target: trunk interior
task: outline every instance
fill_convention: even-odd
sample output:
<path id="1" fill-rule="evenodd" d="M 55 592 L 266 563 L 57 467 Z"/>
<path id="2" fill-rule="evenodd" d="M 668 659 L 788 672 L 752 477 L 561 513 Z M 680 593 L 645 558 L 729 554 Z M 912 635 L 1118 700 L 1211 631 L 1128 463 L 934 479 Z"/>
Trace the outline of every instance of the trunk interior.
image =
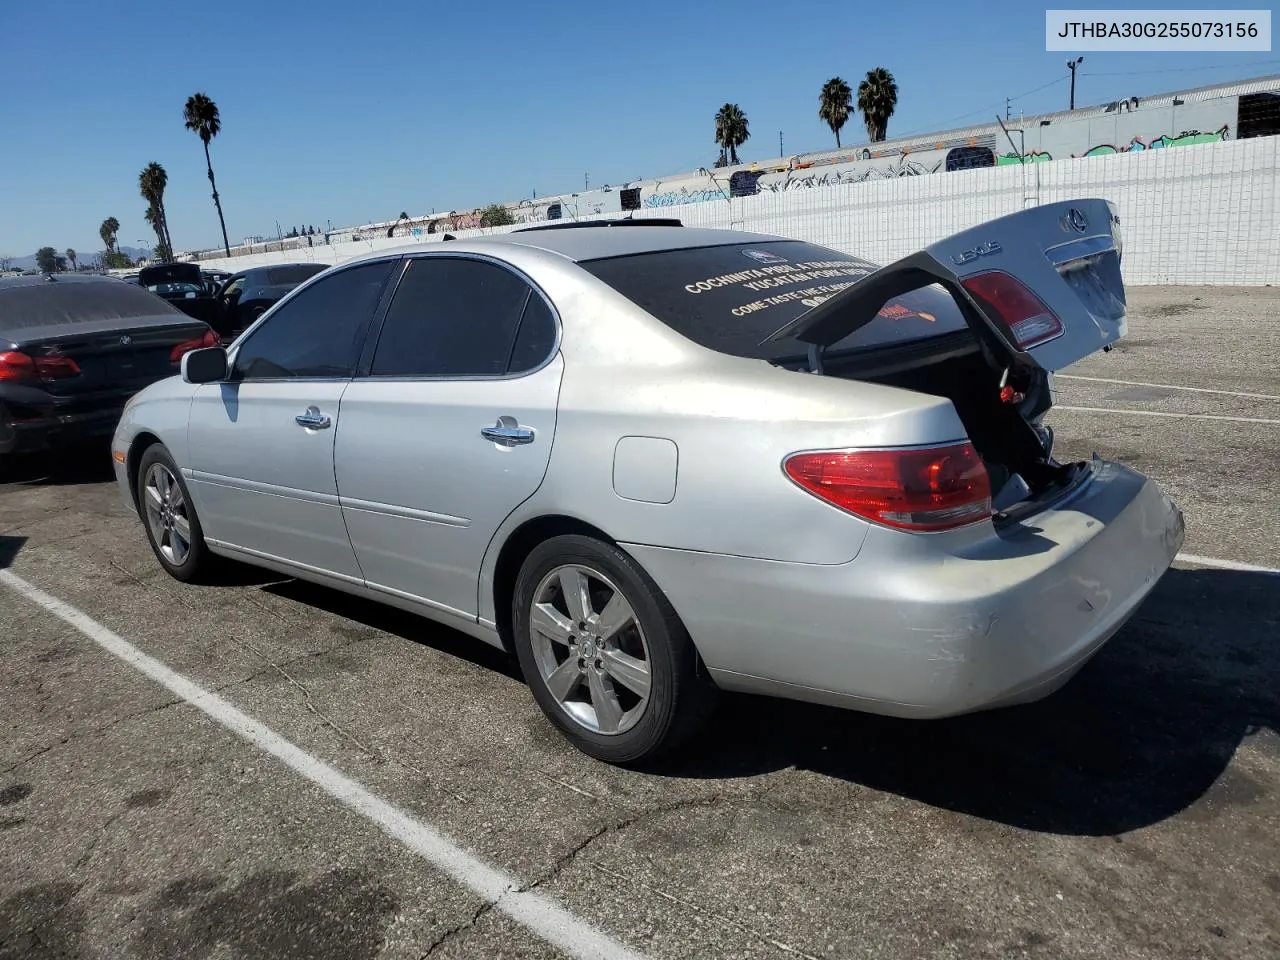
<path id="1" fill-rule="evenodd" d="M 825 375 L 872 382 L 950 399 L 989 473 L 994 504 L 998 513 L 1029 502 L 1043 504 L 1068 490 L 1085 465 L 1058 463 L 1052 458 L 1052 432 L 1037 421 L 1029 422 L 1014 404 L 1000 399 L 1002 371 L 993 369 L 970 333 L 941 338 L 927 346 L 917 344 L 913 350 L 886 352 L 877 358 L 866 354 L 845 358 L 827 356 L 824 363 Z M 1035 408 L 1048 409 L 1048 397 Z"/>

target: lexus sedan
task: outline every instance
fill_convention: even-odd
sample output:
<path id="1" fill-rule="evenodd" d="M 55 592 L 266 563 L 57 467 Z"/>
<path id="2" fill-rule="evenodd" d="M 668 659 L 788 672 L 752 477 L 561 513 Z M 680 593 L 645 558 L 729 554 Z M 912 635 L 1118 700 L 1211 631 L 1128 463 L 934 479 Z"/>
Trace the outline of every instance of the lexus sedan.
<path id="1" fill-rule="evenodd" d="M 184 352 L 219 343 L 211 328 L 143 289 L 108 276 L 80 274 L 0 278 L 0 454 L 24 453 L 82 442 L 104 443 L 112 435 L 128 397 L 152 383 L 176 375 Z"/>
<path id="2" fill-rule="evenodd" d="M 126 407 L 112 443 L 116 475 L 163 569 L 181 581 L 200 580 L 231 558 L 405 608 L 513 653 L 548 720 L 588 755 L 622 764 L 667 751 L 695 730 L 720 689 L 774 695 L 905 717 L 936 718 L 1039 699 L 1062 685 L 1129 619 L 1172 562 L 1183 541 L 1182 513 L 1147 477 L 1114 462 L 1058 462 L 1043 417 L 1052 405 L 1051 372 L 1112 344 L 1126 333 L 1118 218 L 1105 200 L 1041 206 L 980 225 L 881 269 L 847 253 L 781 237 L 625 220 L 383 251 L 333 267 L 292 291 L 230 346 L 187 353 L 180 375 L 146 389 Z"/>

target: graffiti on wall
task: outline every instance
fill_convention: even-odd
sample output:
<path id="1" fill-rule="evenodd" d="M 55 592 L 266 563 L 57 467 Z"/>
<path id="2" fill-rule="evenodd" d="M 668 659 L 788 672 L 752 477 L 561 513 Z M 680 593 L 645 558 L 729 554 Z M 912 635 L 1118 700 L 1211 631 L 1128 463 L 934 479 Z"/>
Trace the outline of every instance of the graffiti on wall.
<path id="1" fill-rule="evenodd" d="M 689 190 L 687 187 L 681 189 L 652 194 L 644 198 L 643 205 L 647 207 L 660 207 L 725 199 L 725 192 L 720 189 Z"/>
<path id="2" fill-rule="evenodd" d="M 1138 152 L 1178 146 L 1184 146 L 1227 141 L 1230 126 L 1225 124 L 1215 132 L 1204 132 L 1197 130 L 1183 131 L 1176 136 L 1165 134 L 1148 141 L 1135 136 L 1128 145 L 1118 148 L 1110 144 L 1103 144 L 1092 147 L 1081 156 L 1089 157 L 1128 152 Z"/>
<path id="3" fill-rule="evenodd" d="M 1053 157 L 1049 152 L 1034 150 L 1025 155 L 1020 158 L 1017 154 L 1009 153 L 999 155 L 996 159 L 996 165 L 1015 165 L 1021 163 L 1035 163 L 1052 161 Z"/>
<path id="4" fill-rule="evenodd" d="M 779 193 L 794 190 L 860 183 L 875 180 L 924 175 L 938 172 L 943 162 L 942 157 L 933 162 L 900 156 L 897 162 L 826 173 L 810 172 L 789 175 L 786 179 L 758 182 L 758 192 Z"/>

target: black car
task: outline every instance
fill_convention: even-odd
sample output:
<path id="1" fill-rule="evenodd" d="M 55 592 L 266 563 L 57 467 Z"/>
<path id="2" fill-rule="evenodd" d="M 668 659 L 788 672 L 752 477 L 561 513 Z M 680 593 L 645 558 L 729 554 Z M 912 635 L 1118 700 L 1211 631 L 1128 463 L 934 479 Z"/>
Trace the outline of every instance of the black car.
<path id="1" fill-rule="evenodd" d="M 220 326 L 216 327 L 224 339 L 230 339 L 251 325 L 264 312 L 298 285 L 327 269 L 329 265 L 314 263 L 290 263 L 249 268 L 231 276 L 216 295 L 220 305 Z"/>
<path id="2" fill-rule="evenodd" d="M 216 330 L 220 328 L 221 307 L 218 299 L 209 288 L 199 267 L 193 263 L 172 262 L 147 267 L 138 272 L 138 284 L 150 292 L 174 305 L 181 312 L 207 323 Z"/>
<path id="3" fill-rule="evenodd" d="M 57 277 L 33 276 L 0 279 L 0 455 L 43 449 L 78 440 L 109 439 L 130 396 L 151 383 L 179 373 L 181 356 L 188 350 L 219 345 L 214 329 L 141 287 L 106 276 L 70 275 Z"/>
<path id="4" fill-rule="evenodd" d="M 201 274 L 207 283 L 211 283 L 216 287 L 220 287 L 233 275 L 229 271 L 213 269 L 205 269 L 201 268 Z"/>

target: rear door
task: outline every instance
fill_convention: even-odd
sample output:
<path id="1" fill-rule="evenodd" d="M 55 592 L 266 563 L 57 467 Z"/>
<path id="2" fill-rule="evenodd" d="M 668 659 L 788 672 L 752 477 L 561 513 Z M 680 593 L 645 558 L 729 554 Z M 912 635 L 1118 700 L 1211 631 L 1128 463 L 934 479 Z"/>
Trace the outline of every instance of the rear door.
<path id="1" fill-rule="evenodd" d="M 362 577 L 343 524 L 334 473 L 334 439 L 340 427 L 340 401 L 355 370 L 370 327 L 397 259 L 361 263 L 337 272 L 288 301 L 236 345 L 228 382 L 200 386 L 193 397 L 189 423 L 189 466 L 183 468 L 208 538 L 268 559 L 281 560 L 348 581 L 360 582 Z"/>
<path id="2" fill-rule="evenodd" d="M 349 535 L 369 586 L 470 619 L 477 615 L 479 569 L 485 552 L 502 521 L 540 486 L 548 464 L 554 432 L 562 363 L 557 347 L 557 322 L 550 303 L 521 274 L 494 260 L 462 256 L 430 256 L 410 260 L 385 317 L 367 375 L 356 378 L 343 396 L 335 456 L 338 490 Z"/>

